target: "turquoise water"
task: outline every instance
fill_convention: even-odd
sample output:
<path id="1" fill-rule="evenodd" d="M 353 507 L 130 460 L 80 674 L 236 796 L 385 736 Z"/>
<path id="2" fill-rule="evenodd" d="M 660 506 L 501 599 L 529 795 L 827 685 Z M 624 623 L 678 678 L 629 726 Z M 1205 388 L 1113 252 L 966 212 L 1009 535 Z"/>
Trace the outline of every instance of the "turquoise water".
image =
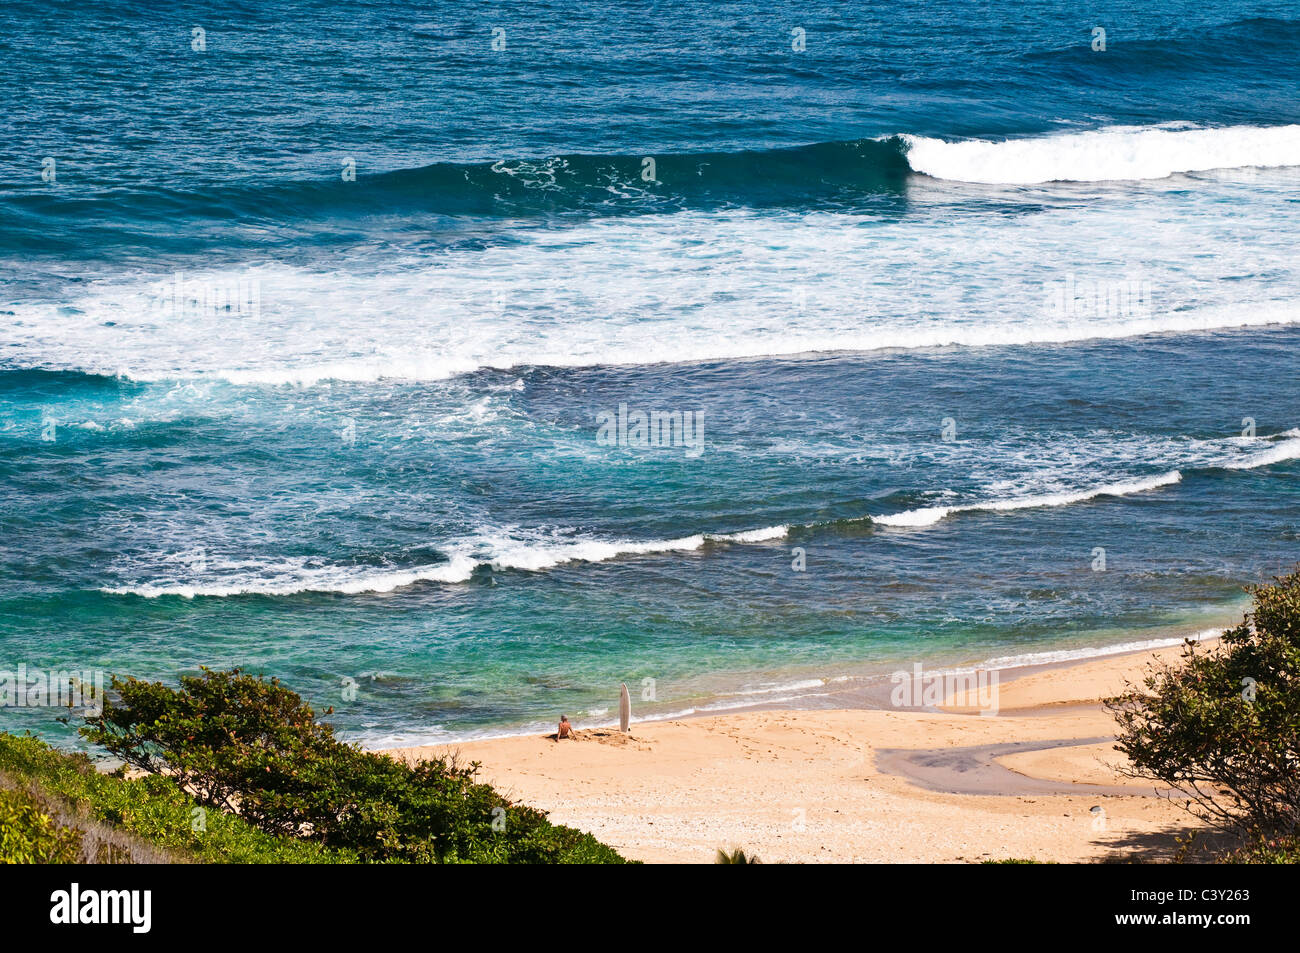
<path id="1" fill-rule="evenodd" d="M 1065 3 L 978 11 L 946 2 L 867 11 L 810 5 L 781 15 L 743 3 L 682 7 L 684 22 L 626 8 L 616 33 L 566 7 L 502 4 L 441 18 L 401 4 L 178 7 L 178 26 L 132 5 L 50 20 L 36 6 L 0 12 L 0 43 L 26 96 L 4 116 L 0 161 L 0 669 L 96 669 L 169 680 L 205 665 L 274 673 L 323 706 L 348 735 L 376 744 L 533 729 L 564 711 L 580 723 L 607 720 L 623 681 L 645 715 L 762 701 L 813 705 L 854 678 L 906 667 L 1073 652 L 1212 627 L 1240 610 L 1243 586 L 1294 567 L 1300 530 L 1296 213 L 1300 168 L 1300 26 L 1281 4 L 1106 5 L 1081 17 Z M 0 727 L 67 733 L 49 710 L 0 709 Z M 660 445 L 641 445 L 636 416 L 666 413 Z M 192 50 L 189 21 L 208 24 L 205 51 Z M 1089 48 L 1095 24 L 1108 23 L 1106 51 Z M 790 29 L 802 23 L 808 48 L 792 51 Z"/>

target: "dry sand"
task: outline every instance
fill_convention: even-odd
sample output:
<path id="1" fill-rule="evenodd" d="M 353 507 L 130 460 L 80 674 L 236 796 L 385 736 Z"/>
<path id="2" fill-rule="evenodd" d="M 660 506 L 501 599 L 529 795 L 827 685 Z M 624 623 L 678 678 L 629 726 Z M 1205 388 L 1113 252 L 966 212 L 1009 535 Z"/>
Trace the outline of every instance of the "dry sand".
<path id="1" fill-rule="evenodd" d="M 1139 860 L 1170 855 L 1175 837 L 1195 827 L 1188 814 L 1148 785 L 1125 780 L 1114 769 L 1123 759 L 1111 746 L 1115 723 L 1100 701 L 1119 692 L 1126 676 L 1136 681 L 1153 655 L 1175 658 L 1181 647 L 1031 670 L 1011 680 L 1002 672 L 997 716 L 945 711 L 842 710 L 750 711 L 634 725 L 627 736 L 615 730 L 582 731 L 577 742 L 536 735 L 394 751 L 404 757 L 457 752 L 462 759 L 482 762 L 482 777 L 510 796 L 550 812 L 552 820 L 590 832 L 629 857 L 651 862 L 713 862 L 717 849 L 741 847 L 768 862 L 964 862 L 1011 858 L 1074 862 L 1126 856 Z"/>

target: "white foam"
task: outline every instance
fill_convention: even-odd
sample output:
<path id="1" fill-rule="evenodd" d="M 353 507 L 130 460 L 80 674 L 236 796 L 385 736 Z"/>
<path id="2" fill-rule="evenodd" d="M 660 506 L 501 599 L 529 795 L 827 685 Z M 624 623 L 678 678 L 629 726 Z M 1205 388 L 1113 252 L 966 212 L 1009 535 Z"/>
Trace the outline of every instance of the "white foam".
<path id="1" fill-rule="evenodd" d="M 668 540 L 637 541 L 611 541 L 585 540 L 551 545 L 502 540 L 496 542 L 496 553 L 487 562 L 496 569 L 512 569 L 528 571 L 538 571 L 571 562 L 598 563 L 622 556 L 698 550 L 703 546 L 707 537 L 704 533 Z"/>
<path id="2" fill-rule="evenodd" d="M 330 592 L 343 594 L 386 593 L 422 581 L 453 583 L 468 580 L 478 562 L 462 554 L 455 554 L 446 562 L 407 570 L 380 572 L 337 566 L 315 568 L 290 565 L 254 566 L 241 572 L 216 574 L 211 583 L 193 577 L 183 581 L 161 581 L 102 588 L 104 592 L 136 595 L 151 598 L 170 596 L 193 598 L 200 596 L 224 597 L 240 595 L 284 596 L 307 592 Z"/>
<path id="3" fill-rule="evenodd" d="M 924 209 L 896 221 L 846 212 L 761 210 L 694 211 L 582 222 L 562 230 L 520 227 L 507 242 L 470 252 L 454 248 L 433 258 L 411 252 L 359 257 L 345 268 L 275 263 L 197 272 L 188 278 L 219 286 L 257 281 L 262 292 L 257 316 L 210 316 L 160 311 L 153 290 L 166 275 L 136 271 L 50 290 L 47 298 L 5 304 L 14 314 L 0 322 L 0 350 L 9 366 L 118 374 L 138 381 L 225 381 L 241 386 L 306 386 L 328 381 L 441 380 L 483 368 L 654 364 L 886 349 L 1039 345 L 1300 322 L 1300 278 L 1285 187 L 1259 186 L 1258 201 L 1235 186 L 1205 181 L 1197 189 L 1133 199 L 1067 203 L 1013 218 L 997 207 L 943 216 L 942 229 Z M 1069 279 L 1097 289 L 1131 281 L 1151 294 L 1114 310 L 1052 309 L 1053 291 Z M 1229 189 L 1240 214 L 1223 218 L 1223 189 Z"/>
<path id="4" fill-rule="evenodd" d="M 540 572 L 567 563 L 598 563 L 629 556 L 696 551 L 711 543 L 747 545 L 786 538 L 791 527 L 784 524 L 728 533 L 698 533 L 678 538 L 640 541 L 576 538 L 515 531 L 486 531 L 446 545 L 447 561 L 392 571 L 341 565 L 319 565 L 302 560 L 262 563 L 252 560 L 233 562 L 212 561 L 211 572 L 105 587 L 102 591 L 155 598 L 161 596 L 228 596 L 250 594 L 282 596 L 305 592 L 328 592 L 344 594 L 385 593 L 420 582 L 462 583 L 468 580 L 483 565 L 498 570 Z M 1172 470 L 1161 474 L 1071 490 L 992 499 L 960 504 L 916 508 L 897 513 L 862 517 L 878 525 L 896 528 L 929 527 L 958 512 L 1007 512 L 1031 508 L 1064 506 L 1104 496 L 1116 497 L 1147 492 L 1181 482 L 1182 470 Z M 1175 444 L 1191 457 L 1184 464 L 1187 468 L 1245 470 L 1300 458 L 1300 428 L 1269 436 Z M 1266 444 L 1262 450 L 1224 453 L 1224 443 L 1234 446 Z M 178 563 L 173 556 L 162 561 Z"/>
<path id="5" fill-rule="evenodd" d="M 969 504 L 911 509 L 899 513 L 871 517 L 871 521 L 881 525 L 899 527 L 922 527 L 932 525 L 953 513 L 980 511 L 1010 511 L 1029 508 L 1063 506 L 1092 499 L 1099 496 L 1121 496 L 1144 492 L 1179 482 L 1183 478 L 1178 470 L 1148 478 L 1114 483 L 1076 491 L 1045 494 L 1012 499 L 994 500 Z"/>
<path id="6" fill-rule="evenodd" d="M 260 564 L 254 561 L 212 563 L 210 579 L 203 573 L 176 578 L 106 587 L 100 591 L 151 598 L 162 596 L 183 597 L 253 595 L 282 596 L 308 592 L 351 594 L 385 593 L 420 582 L 463 583 L 480 567 L 489 566 L 496 570 L 543 571 L 565 563 L 599 563 L 625 556 L 696 551 L 710 541 L 741 544 L 767 541 L 784 535 L 787 527 L 772 527 L 733 534 L 698 534 L 674 539 L 642 541 L 584 539 L 553 541 L 542 538 L 515 538 L 503 533 L 487 533 L 448 545 L 448 561 L 401 570 L 376 571 L 368 567 L 306 565 L 303 561 Z"/>
<path id="7" fill-rule="evenodd" d="M 1300 125 L 1266 127 L 1238 126 L 1215 128 L 1123 127 L 999 141 L 975 139 L 951 142 L 927 137 L 905 136 L 911 169 L 937 178 L 987 184 L 1033 184 L 1061 181 L 1089 182 L 1160 179 L 1178 173 L 1232 168 L 1300 166 Z"/>
<path id="8" fill-rule="evenodd" d="M 1164 648 L 1179 645 L 1186 641 L 1200 642 L 1222 636 L 1224 628 L 1212 628 L 1181 636 L 1130 642 L 1108 645 L 1046 651 L 993 658 L 980 665 L 978 669 L 996 669 L 1000 670 L 1066 662 Z M 962 672 L 977 670 L 963 668 Z"/>
<path id="9" fill-rule="evenodd" d="M 719 534 L 715 538 L 719 540 L 746 543 L 767 541 L 785 537 L 788 533 L 789 527 L 785 525 L 779 525 L 753 530 L 727 534 Z"/>
<path id="10" fill-rule="evenodd" d="M 511 369 L 534 365 L 557 367 L 615 366 L 753 359 L 807 354 L 958 347 L 974 348 L 1078 343 L 1099 340 L 1115 340 L 1154 334 L 1188 333 L 1300 323 L 1300 303 L 1273 302 L 1253 307 L 1207 308 L 1102 319 L 1075 319 L 1056 322 L 1015 320 L 1004 324 L 932 324 L 827 333 L 802 331 L 792 327 L 788 333 L 750 335 L 747 339 L 728 334 L 675 347 L 652 341 L 630 345 L 573 348 L 564 350 L 533 350 L 518 346 L 475 356 L 429 356 L 407 359 L 392 354 L 381 360 L 367 359 L 275 367 L 254 370 L 226 367 L 188 371 L 180 369 L 118 368 L 118 376 L 143 383 L 169 381 L 190 375 L 239 385 L 312 386 L 328 381 L 373 382 L 389 379 L 437 382 L 486 368 Z M 97 373 L 104 369 L 92 363 L 75 368 Z"/>
<path id="11" fill-rule="evenodd" d="M 1226 460 L 1217 464 L 1220 468 L 1235 470 L 1253 469 L 1292 459 L 1300 458 L 1300 430 L 1293 429 L 1277 436 L 1290 438 L 1278 442 L 1266 449 L 1234 459 Z"/>
<path id="12" fill-rule="evenodd" d="M 889 527 L 914 528 L 930 526 L 955 513 L 982 511 L 1011 511 L 1030 508 L 1062 506 L 1085 501 L 1101 496 L 1122 496 L 1145 492 L 1181 482 L 1181 470 L 1173 470 L 1152 477 L 1111 483 L 1078 490 L 1036 494 L 964 504 L 924 507 L 870 517 L 873 523 Z M 1188 469 L 1214 469 L 1249 470 L 1300 458 L 1300 427 L 1274 435 L 1251 438 L 1231 438 L 1224 440 L 1192 441 L 1178 450 L 1188 456 L 1183 466 Z M 1236 446 L 1243 443 L 1253 446 L 1263 443 L 1266 447 L 1250 452 L 1224 452 L 1224 445 Z"/>

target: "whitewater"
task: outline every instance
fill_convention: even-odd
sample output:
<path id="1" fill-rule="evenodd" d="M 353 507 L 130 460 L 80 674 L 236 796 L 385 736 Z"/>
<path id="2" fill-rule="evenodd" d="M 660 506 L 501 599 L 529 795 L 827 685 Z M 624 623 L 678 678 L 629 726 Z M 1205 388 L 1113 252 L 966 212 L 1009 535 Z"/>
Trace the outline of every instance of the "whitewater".
<path id="1" fill-rule="evenodd" d="M 242 386 L 310 386 L 330 381 L 442 380 L 488 368 L 615 366 L 912 348 L 1048 345 L 1295 323 L 1300 313 L 1300 268 L 1294 253 L 1290 202 L 1300 158 L 1300 126 L 1269 128 L 1094 130 L 996 142 L 908 139 L 907 157 L 917 171 L 955 181 L 957 193 L 917 192 L 915 205 L 951 219 L 943 230 L 912 217 L 882 221 L 871 211 L 733 208 L 583 219 L 560 230 L 528 224 L 510 226 L 510 241 L 438 254 L 358 253 L 347 266 L 250 260 L 241 266 L 95 275 L 10 302 L 11 318 L 0 325 L 0 351 L 7 366 L 74 371 L 144 381 L 210 379 Z M 1138 284 L 1149 291 L 1149 307 L 1075 312 L 1059 306 L 1059 287 L 1075 280 Z M 1027 199 L 1015 191 L 987 194 L 973 207 L 959 183 L 1055 183 L 1071 192 L 1036 199 L 1035 213 L 1009 223 L 1004 212 Z M 1174 172 L 1229 168 L 1251 171 L 1252 179 L 1210 178 L 1192 189 L 1164 178 Z M 256 313 L 211 307 L 251 288 L 257 290 Z M 1225 201 L 1247 202 L 1251 214 L 1220 218 Z M 1131 193 L 1130 202 L 1108 201 L 1115 187 Z M 1188 240 L 1202 253 L 1184 255 Z M 1268 274 L 1267 284 L 1242 280 Z"/>
<path id="2" fill-rule="evenodd" d="M 19 95 L 0 122 L 0 602 L 0 660 L 174 682 L 178 674 L 237 666 L 285 679 L 350 738 L 463 737 L 519 731 L 565 711 L 586 723 L 607 720 L 618 684 L 656 686 L 637 718 L 760 700 L 823 705 L 856 672 L 964 665 L 1138 646 L 1229 623 L 1247 586 L 1291 569 L 1297 560 L 1300 279 L 1294 224 L 1300 177 L 1300 24 L 1279 6 L 1219 0 L 1180 12 L 1127 7 L 1098 53 L 1076 6 L 1050 0 L 1014 15 L 957 3 L 804 10 L 805 23 L 777 24 L 759 7 L 687 10 L 684 21 L 636 12 L 611 42 L 607 16 L 573 17 L 506 0 L 507 50 L 493 50 L 481 11 L 431 18 L 405 3 L 340 7 L 287 0 L 294 45 L 258 10 L 214 21 L 201 58 L 174 24 L 133 3 L 62 18 L 5 8 L 6 74 Z M 601 444 L 598 420 L 621 406 L 655 413 L 703 412 L 702 451 Z M 47 712 L 6 712 L 4 729 L 74 734 Z M 805 50 L 791 49 L 792 26 L 807 28 Z"/>
<path id="3" fill-rule="evenodd" d="M 786 539 L 793 527 L 779 525 L 728 533 L 699 533 L 677 539 L 644 541 L 584 539 L 566 540 L 512 537 L 505 533 L 484 530 L 471 539 L 449 544 L 447 562 L 379 573 L 342 566 L 293 564 L 215 563 L 204 568 L 226 578 L 218 582 L 153 582 L 103 588 L 104 592 L 150 598 L 249 595 L 284 596 L 304 592 L 332 592 L 347 595 L 388 592 L 421 582 L 464 583 L 480 568 L 539 572 L 568 563 L 598 563 L 622 557 L 696 551 L 710 545 L 766 543 Z M 1002 512 L 1069 505 L 1098 499 L 1146 493 L 1181 482 L 1183 475 L 1179 470 L 1069 491 L 911 509 L 896 513 L 862 517 L 864 521 L 884 527 L 922 529 L 957 513 Z M 1269 437 L 1226 441 L 1232 444 L 1264 445 L 1262 449 L 1236 451 L 1195 461 L 1199 469 L 1249 470 L 1300 458 L 1300 428 Z M 815 530 L 817 525 L 805 524 L 797 529 Z"/>

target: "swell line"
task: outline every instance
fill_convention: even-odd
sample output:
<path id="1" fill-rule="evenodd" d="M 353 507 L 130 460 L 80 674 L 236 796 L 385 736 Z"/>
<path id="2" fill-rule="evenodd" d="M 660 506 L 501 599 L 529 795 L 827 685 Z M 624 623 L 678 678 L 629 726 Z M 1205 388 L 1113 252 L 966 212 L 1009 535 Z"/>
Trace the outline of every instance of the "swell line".
<path id="1" fill-rule="evenodd" d="M 252 577 L 207 584 L 193 580 L 169 581 L 101 588 L 101 592 L 150 598 L 248 595 L 281 596 L 310 592 L 348 594 L 385 593 L 420 582 L 463 583 L 481 568 L 538 572 L 566 563 L 599 563 L 625 556 L 695 551 L 711 544 L 750 544 L 785 539 L 793 528 L 813 530 L 830 524 L 816 523 L 793 526 L 784 524 L 731 533 L 701 533 L 673 539 L 644 541 L 586 539 L 544 543 L 490 536 L 452 546 L 446 562 L 404 570 L 357 575 L 354 567 L 338 566 L 290 569 L 278 578 Z M 1003 512 L 1070 505 L 1103 497 L 1119 497 L 1144 493 L 1181 482 L 1183 473 L 1176 470 L 1152 476 L 1072 491 L 905 510 L 898 513 L 866 516 L 841 522 L 867 522 L 884 527 L 914 529 L 927 527 L 955 514 L 980 511 Z M 1287 438 L 1256 453 L 1200 465 L 1195 470 L 1248 470 L 1300 457 L 1300 428 L 1262 439 Z M 489 554 L 475 554 L 475 549 L 490 548 Z"/>

